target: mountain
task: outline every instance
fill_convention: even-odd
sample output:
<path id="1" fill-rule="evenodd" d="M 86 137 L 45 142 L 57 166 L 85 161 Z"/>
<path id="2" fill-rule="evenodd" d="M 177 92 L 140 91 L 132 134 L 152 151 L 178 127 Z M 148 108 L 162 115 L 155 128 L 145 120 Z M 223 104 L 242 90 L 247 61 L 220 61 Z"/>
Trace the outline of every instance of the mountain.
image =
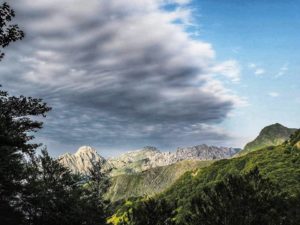
<path id="1" fill-rule="evenodd" d="M 139 173 L 131 174 L 124 174 L 112 177 L 111 181 L 111 185 L 108 192 L 106 197 L 112 201 L 115 201 L 132 197 L 148 196 L 152 196 L 156 194 L 164 191 L 168 188 L 182 175 L 186 172 L 191 170 L 198 169 L 209 165 L 214 161 L 197 161 L 185 160 L 167 166 L 155 167 Z"/>
<path id="2" fill-rule="evenodd" d="M 276 146 L 281 144 L 285 141 L 289 139 L 289 137 L 298 129 L 288 128 L 278 123 L 277 123 L 266 127 L 262 129 L 258 136 L 252 141 L 247 144 L 246 145 L 243 150 L 238 153 L 238 155 L 242 155 L 252 151 L 255 151 L 262 148 L 269 146 Z"/>
<path id="3" fill-rule="evenodd" d="M 87 174 L 92 165 L 93 162 L 97 162 L 99 161 L 103 163 L 103 165 L 106 161 L 106 160 L 96 152 L 96 150 L 91 147 L 87 146 L 83 146 L 79 148 L 75 154 L 66 153 L 66 154 L 61 155 L 58 159 L 61 164 L 67 167 L 72 171 L 75 173 Z"/>
<path id="4" fill-rule="evenodd" d="M 70 168 L 73 172 L 78 173 L 87 174 L 92 162 L 97 161 L 101 161 L 105 169 L 111 169 L 110 176 L 116 176 L 124 174 L 132 174 L 142 172 L 153 168 L 170 165 L 185 160 L 196 160 L 200 161 L 207 160 L 215 160 L 229 158 L 235 154 L 241 149 L 238 149 L 223 147 L 208 146 L 205 144 L 191 147 L 179 148 L 174 152 L 162 152 L 154 147 L 148 146 L 141 149 L 125 153 L 113 158 L 105 159 L 96 152 L 93 148 L 86 146 L 81 147 L 75 154 L 68 153 L 59 157 L 59 161 L 65 166 Z"/>
<path id="5" fill-rule="evenodd" d="M 172 202 L 180 202 L 181 208 L 188 208 L 187 206 L 195 196 L 200 195 L 204 187 L 212 185 L 221 180 L 229 174 L 244 174 L 257 167 L 263 177 L 268 178 L 278 186 L 278 192 L 287 193 L 293 196 L 297 196 L 300 192 L 299 190 L 300 182 L 299 176 L 300 172 L 300 129 L 297 132 L 293 134 L 289 140 L 278 146 L 265 147 L 259 150 L 250 152 L 244 156 L 228 159 L 220 160 L 215 162 L 211 165 L 204 168 L 199 169 L 196 171 L 186 173 L 182 176 L 165 192 L 158 197 L 160 197 Z"/>

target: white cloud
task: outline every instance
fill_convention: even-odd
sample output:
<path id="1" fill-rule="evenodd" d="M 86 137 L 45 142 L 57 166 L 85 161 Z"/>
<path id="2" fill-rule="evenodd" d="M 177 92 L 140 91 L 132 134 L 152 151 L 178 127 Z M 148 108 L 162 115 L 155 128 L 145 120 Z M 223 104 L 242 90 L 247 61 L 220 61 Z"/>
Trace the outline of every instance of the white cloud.
<path id="1" fill-rule="evenodd" d="M 256 68 L 257 67 L 256 64 L 252 63 L 251 63 L 247 66 L 250 68 Z"/>
<path id="2" fill-rule="evenodd" d="M 289 68 L 288 69 L 288 65 L 290 64 L 286 63 L 279 69 L 279 71 L 275 77 L 277 78 L 282 76 L 286 74 Z"/>
<path id="3" fill-rule="evenodd" d="M 267 94 L 271 97 L 275 97 L 273 98 L 278 97 L 281 95 L 277 92 L 270 92 Z"/>
<path id="4" fill-rule="evenodd" d="M 229 60 L 224 62 L 223 62 L 219 64 L 214 67 L 213 66 L 212 72 L 217 73 L 223 75 L 229 79 L 233 82 L 239 82 L 240 80 L 240 67 L 237 61 L 233 60 Z"/>
<path id="5" fill-rule="evenodd" d="M 250 63 L 249 65 L 248 63 L 248 68 L 257 76 L 259 76 L 265 74 L 266 70 L 254 63 Z"/>
<path id="6" fill-rule="evenodd" d="M 261 68 L 257 68 L 254 72 L 255 75 L 261 75 L 265 73 L 265 70 Z"/>

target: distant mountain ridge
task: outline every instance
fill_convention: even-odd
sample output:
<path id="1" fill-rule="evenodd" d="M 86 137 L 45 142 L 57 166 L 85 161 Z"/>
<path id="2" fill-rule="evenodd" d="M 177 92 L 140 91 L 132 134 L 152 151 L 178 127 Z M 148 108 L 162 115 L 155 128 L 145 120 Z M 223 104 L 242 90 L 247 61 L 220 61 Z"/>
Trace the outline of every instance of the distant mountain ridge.
<path id="1" fill-rule="evenodd" d="M 222 166 L 218 169 L 223 170 L 222 177 L 228 172 L 226 168 L 230 166 L 227 162 L 240 162 L 240 158 L 232 158 L 237 155 L 240 156 L 247 155 L 247 160 L 254 163 L 257 159 L 255 158 L 256 154 L 246 154 L 252 152 L 265 147 L 278 145 L 284 142 L 298 150 L 300 149 L 300 132 L 295 133 L 296 129 L 287 128 L 279 124 L 274 124 L 263 128 L 255 140 L 247 144 L 244 150 L 233 148 L 210 146 L 204 144 L 190 147 L 178 148 L 173 152 L 162 152 L 154 147 L 148 146 L 141 149 L 124 153 L 116 157 L 106 159 L 98 154 L 95 149 L 87 146 L 80 147 L 75 154 L 68 153 L 59 157 L 60 162 L 72 170 L 77 173 L 87 174 L 92 163 L 98 161 L 102 162 L 104 169 L 110 169 L 111 184 L 106 197 L 112 201 L 116 201 L 132 197 L 146 196 L 153 196 L 168 190 L 173 190 L 172 185 L 180 183 L 180 180 L 185 179 L 187 174 L 192 177 L 199 177 L 203 170 L 206 171 L 208 167 L 212 169 L 224 164 L 224 172 Z M 207 178 L 207 180 L 215 176 L 212 171 Z M 191 177 L 191 182 L 196 182 Z M 279 145 L 276 149 L 281 149 Z M 224 160 L 218 161 L 221 159 L 230 159 Z M 202 182 L 206 183 L 204 178 Z M 293 134 L 291 139 L 288 138 Z M 269 154 L 274 155 L 271 151 Z"/>
<path id="2" fill-rule="evenodd" d="M 246 153 L 254 151 L 270 146 L 276 146 L 281 144 L 290 138 L 291 135 L 297 131 L 297 129 L 292 128 L 288 128 L 278 123 L 276 123 L 271 125 L 267 126 L 261 130 L 258 136 L 252 141 L 246 144 L 243 150 L 239 152 L 238 156 L 239 155 L 248 154 Z"/>
<path id="3" fill-rule="evenodd" d="M 117 157 L 106 159 L 98 154 L 95 149 L 88 146 L 80 147 L 75 154 L 66 153 L 58 158 L 61 163 L 72 170 L 73 172 L 78 173 L 87 174 L 93 162 L 99 161 L 103 163 L 104 168 L 111 170 L 110 175 L 115 176 L 123 174 L 129 174 L 141 172 L 152 168 L 170 165 L 185 160 L 195 160 L 199 161 L 214 160 L 229 158 L 235 154 L 241 149 L 222 147 L 210 146 L 203 144 L 198 146 L 179 148 L 174 152 L 162 152 L 154 147 L 148 146 L 141 149 L 124 153 Z"/>

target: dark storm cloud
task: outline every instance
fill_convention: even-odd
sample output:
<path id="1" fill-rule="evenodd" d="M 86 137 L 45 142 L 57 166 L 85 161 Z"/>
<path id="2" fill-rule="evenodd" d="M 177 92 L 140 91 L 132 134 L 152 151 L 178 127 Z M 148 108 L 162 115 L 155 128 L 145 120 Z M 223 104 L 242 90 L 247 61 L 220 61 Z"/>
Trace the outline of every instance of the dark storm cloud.
<path id="1" fill-rule="evenodd" d="M 26 31 L 26 39 L 9 49 L 5 61 L 5 67 L 0 68 L 3 85 L 14 92 L 42 97 L 52 105 L 53 109 L 46 121 L 45 128 L 40 134 L 45 138 L 65 143 L 79 143 L 83 141 L 96 145 L 117 147 L 129 142 L 142 143 L 151 142 L 166 146 L 175 139 L 178 144 L 195 141 L 216 140 L 226 138 L 225 134 L 210 124 L 221 122 L 229 112 L 240 100 L 223 87 L 214 73 L 222 74 L 234 81 L 238 80 L 238 70 L 234 61 L 229 61 L 219 65 L 214 62 L 214 52 L 209 44 L 191 38 L 185 31 L 185 25 L 172 23 L 176 20 L 189 21 L 189 10 L 180 8 L 183 1 L 172 1 L 178 3 L 177 11 L 170 12 L 162 11 L 160 5 L 171 1 L 153 0 L 138 1 L 126 0 L 107 1 L 91 0 L 87 2 L 79 0 L 52 1 L 42 0 L 36 2 L 26 0 L 11 2 L 16 11 L 18 22 Z"/>

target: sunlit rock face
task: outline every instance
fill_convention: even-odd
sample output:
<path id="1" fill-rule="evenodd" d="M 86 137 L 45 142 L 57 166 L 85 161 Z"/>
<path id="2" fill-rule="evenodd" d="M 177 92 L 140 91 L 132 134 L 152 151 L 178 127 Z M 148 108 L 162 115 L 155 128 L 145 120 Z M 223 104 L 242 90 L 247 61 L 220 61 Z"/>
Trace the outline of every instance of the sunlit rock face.
<path id="1" fill-rule="evenodd" d="M 75 154 L 66 153 L 58 158 L 59 162 L 63 165 L 69 168 L 72 172 L 76 173 L 87 174 L 92 166 L 94 162 L 99 162 L 105 163 L 105 159 L 96 152 L 96 150 L 89 146 L 83 146 L 79 148 Z"/>
<path id="2" fill-rule="evenodd" d="M 208 146 L 205 144 L 191 147 L 179 148 L 174 152 L 162 152 L 156 148 L 149 146 L 133 151 L 128 152 L 116 157 L 105 159 L 97 153 L 95 149 L 87 146 L 80 147 L 74 155 L 69 153 L 62 155 L 59 159 L 61 163 L 72 170 L 73 172 L 87 174 L 89 168 L 91 168 L 93 162 L 100 161 L 102 163 L 104 170 L 110 169 L 110 176 L 115 176 L 123 174 L 129 174 L 141 172 L 156 167 L 170 165 L 185 160 L 196 160 L 201 161 L 222 159 L 231 157 L 239 151 L 238 149 L 223 147 Z"/>

